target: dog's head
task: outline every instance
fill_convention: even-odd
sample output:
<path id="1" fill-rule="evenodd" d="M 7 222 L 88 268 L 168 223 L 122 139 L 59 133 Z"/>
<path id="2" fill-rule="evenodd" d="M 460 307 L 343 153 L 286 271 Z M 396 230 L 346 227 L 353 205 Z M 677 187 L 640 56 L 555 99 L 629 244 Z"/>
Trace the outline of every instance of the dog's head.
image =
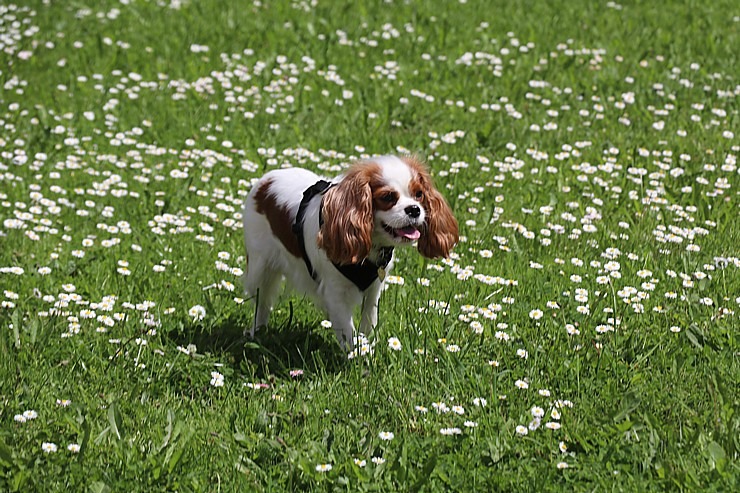
<path id="1" fill-rule="evenodd" d="M 458 240 L 458 225 L 449 206 L 443 197 L 434 187 L 428 169 L 420 160 L 408 157 L 383 156 L 355 164 L 347 172 L 336 185 L 325 194 L 322 205 L 323 222 L 318 237 L 318 246 L 325 251 L 330 260 L 339 264 L 359 263 L 365 258 L 373 247 L 387 247 L 416 245 L 421 254 L 429 258 L 447 257 Z"/>

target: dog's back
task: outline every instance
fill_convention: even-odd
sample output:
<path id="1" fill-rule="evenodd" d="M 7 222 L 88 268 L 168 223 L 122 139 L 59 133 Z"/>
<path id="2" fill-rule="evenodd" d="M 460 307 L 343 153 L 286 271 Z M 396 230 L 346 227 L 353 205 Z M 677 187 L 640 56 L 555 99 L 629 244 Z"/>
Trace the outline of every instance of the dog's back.
<path id="1" fill-rule="evenodd" d="M 302 199 L 304 190 L 321 178 L 314 173 L 305 169 L 291 168 L 270 171 L 257 181 L 246 198 L 243 213 L 244 236 L 248 263 L 243 279 L 246 292 L 251 296 L 263 297 L 265 301 L 274 299 L 277 295 L 283 276 L 287 276 L 296 291 L 315 298 L 316 285 L 308 274 L 303 262 L 303 254 L 298 238 L 293 231 L 293 224 Z M 257 313 L 256 326 L 266 324 L 269 313 Z"/>

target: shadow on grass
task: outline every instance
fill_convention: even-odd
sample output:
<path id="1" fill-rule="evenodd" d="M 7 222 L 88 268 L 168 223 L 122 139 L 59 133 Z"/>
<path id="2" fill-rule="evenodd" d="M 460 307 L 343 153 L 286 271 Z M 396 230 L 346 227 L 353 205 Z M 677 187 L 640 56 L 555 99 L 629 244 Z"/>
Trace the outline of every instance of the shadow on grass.
<path id="1" fill-rule="evenodd" d="M 314 323 L 295 319 L 291 317 L 286 321 L 273 320 L 271 326 L 258 331 L 253 339 L 243 333 L 250 323 L 250 318 L 233 316 L 210 328 L 199 328 L 194 331 L 184 332 L 177 331 L 167 334 L 169 338 L 179 345 L 186 346 L 191 343 L 196 345 L 199 354 L 209 353 L 221 359 L 223 363 L 231 365 L 236 370 L 248 376 L 263 379 L 273 377 L 288 377 L 290 370 L 299 369 L 314 373 L 334 373 L 346 366 L 347 358 L 337 343 L 331 330 L 322 328 L 318 322 Z"/>

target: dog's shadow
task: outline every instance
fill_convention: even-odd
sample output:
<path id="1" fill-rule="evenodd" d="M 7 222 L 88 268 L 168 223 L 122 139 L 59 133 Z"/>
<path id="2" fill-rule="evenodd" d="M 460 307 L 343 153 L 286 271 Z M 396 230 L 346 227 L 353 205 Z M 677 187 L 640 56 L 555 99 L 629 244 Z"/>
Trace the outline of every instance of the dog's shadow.
<path id="1" fill-rule="evenodd" d="M 244 327 L 249 325 L 251 321 L 246 317 L 233 316 L 208 329 L 201 327 L 193 331 L 182 332 L 178 331 L 167 334 L 171 340 L 181 346 L 194 344 L 200 354 L 209 354 L 222 358 L 222 363 L 229 365 L 247 377 L 261 379 L 289 376 L 291 370 L 302 370 L 313 373 L 334 373 L 341 370 L 346 364 L 347 357 L 340 348 L 331 329 L 322 328 L 319 321 L 296 320 L 292 317 L 282 321 L 275 317 L 270 326 L 262 329 L 256 333 L 254 339 L 244 334 Z"/>

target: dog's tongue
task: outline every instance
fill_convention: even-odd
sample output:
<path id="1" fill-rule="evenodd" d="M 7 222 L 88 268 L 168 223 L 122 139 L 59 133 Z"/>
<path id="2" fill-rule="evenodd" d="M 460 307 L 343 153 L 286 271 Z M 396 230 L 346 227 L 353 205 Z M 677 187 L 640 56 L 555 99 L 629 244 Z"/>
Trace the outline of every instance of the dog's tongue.
<path id="1" fill-rule="evenodd" d="M 420 234 L 419 230 L 412 226 L 406 226 L 408 227 L 401 228 L 396 230 L 397 234 L 402 237 L 406 238 L 410 240 L 415 240 L 419 238 Z"/>

